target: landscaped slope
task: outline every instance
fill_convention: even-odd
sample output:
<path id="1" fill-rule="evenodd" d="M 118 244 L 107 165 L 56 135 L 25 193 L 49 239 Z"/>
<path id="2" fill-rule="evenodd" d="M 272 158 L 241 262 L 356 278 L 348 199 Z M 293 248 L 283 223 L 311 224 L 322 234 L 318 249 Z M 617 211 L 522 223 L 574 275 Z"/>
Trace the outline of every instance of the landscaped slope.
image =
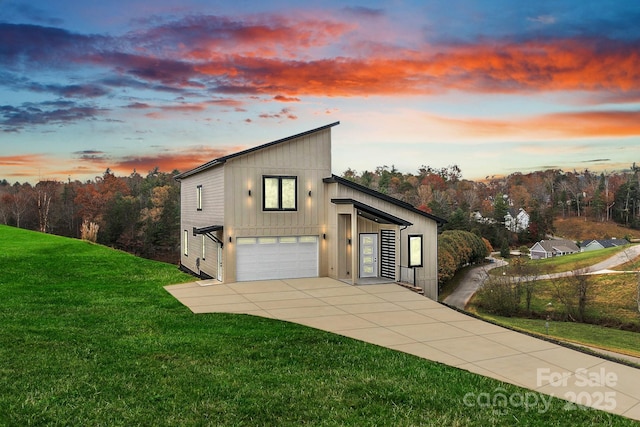
<path id="1" fill-rule="evenodd" d="M 85 242 L 0 226 L 0 425 L 303 425 L 512 425 L 635 425 L 632 421 L 594 410 L 565 410 L 563 401 L 554 400 L 547 411 L 539 398 L 536 408 L 513 404 L 501 407 L 464 396 L 498 395 L 521 397 L 528 391 L 476 375 L 397 352 L 290 323 L 242 315 L 195 315 L 165 292 L 162 286 L 192 279 L 172 266 L 138 258 Z"/>

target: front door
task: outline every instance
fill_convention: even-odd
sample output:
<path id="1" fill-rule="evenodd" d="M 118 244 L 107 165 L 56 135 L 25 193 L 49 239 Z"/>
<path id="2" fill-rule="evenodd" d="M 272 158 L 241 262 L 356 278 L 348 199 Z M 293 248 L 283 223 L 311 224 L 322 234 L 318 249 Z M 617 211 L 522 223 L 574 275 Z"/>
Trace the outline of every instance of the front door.
<path id="1" fill-rule="evenodd" d="M 217 279 L 218 281 L 222 281 L 223 277 L 222 272 L 222 264 L 223 266 L 222 258 L 223 256 L 222 245 L 218 244 L 217 247 L 217 265 L 218 263 L 217 270 Z"/>
<path id="2" fill-rule="evenodd" d="M 367 233 L 365 234 L 360 234 L 360 277 L 378 277 L 378 234 Z"/>

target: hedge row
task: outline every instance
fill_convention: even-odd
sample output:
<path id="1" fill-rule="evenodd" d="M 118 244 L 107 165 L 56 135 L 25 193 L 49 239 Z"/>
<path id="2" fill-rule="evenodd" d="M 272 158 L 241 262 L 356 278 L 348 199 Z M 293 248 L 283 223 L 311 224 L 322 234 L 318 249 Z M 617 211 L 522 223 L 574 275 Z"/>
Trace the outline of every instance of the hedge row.
<path id="1" fill-rule="evenodd" d="M 470 232 L 459 230 L 449 230 L 442 233 L 438 236 L 438 280 L 440 285 L 444 284 L 453 277 L 456 271 L 469 264 L 476 263 L 481 261 L 490 254 L 490 248 L 482 238 Z"/>

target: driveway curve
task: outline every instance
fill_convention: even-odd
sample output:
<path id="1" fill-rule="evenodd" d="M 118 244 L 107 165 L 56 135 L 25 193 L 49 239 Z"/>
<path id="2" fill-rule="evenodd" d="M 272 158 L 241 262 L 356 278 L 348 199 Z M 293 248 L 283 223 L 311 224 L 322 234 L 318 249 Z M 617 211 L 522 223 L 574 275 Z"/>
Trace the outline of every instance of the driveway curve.
<path id="1" fill-rule="evenodd" d="M 495 263 L 470 268 L 461 279 L 460 283 L 456 289 L 447 297 L 442 301 L 446 304 L 464 310 L 467 304 L 471 298 L 483 283 L 487 276 L 489 270 L 507 264 L 503 261 L 497 259 Z M 640 245 L 633 245 L 605 260 L 589 267 L 585 269 L 585 273 L 590 274 L 609 273 L 607 270 L 623 264 L 640 256 Z M 571 271 L 565 272 L 539 275 L 537 280 L 546 280 L 565 277 L 575 274 Z"/>
<path id="2" fill-rule="evenodd" d="M 457 288 L 448 296 L 443 301 L 445 304 L 464 310 L 467 304 L 471 298 L 483 284 L 487 277 L 488 273 L 491 269 L 503 266 L 507 264 L 504 260 L 491 258 L 494 262 L 468 268 L 464 273 Z"/>

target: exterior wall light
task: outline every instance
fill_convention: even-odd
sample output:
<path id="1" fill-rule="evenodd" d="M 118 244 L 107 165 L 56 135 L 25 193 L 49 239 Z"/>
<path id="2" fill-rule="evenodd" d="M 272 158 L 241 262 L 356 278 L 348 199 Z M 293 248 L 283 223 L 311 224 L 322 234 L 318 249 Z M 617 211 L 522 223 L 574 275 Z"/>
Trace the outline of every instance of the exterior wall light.
<path id="1" fill-rule="evenodd" d="M 310 189 L 308 192 L 308 196 L 311 197 L 312 193 Z"/>
<path id="2" fill-rule="evenodd" d="M 251 190 L 249 188 L 248 192 L 248 196 L 251 196 L 252 194 Z"/>
<path id="3" fill-rule="evenodd" d="M 326 240 L 326 233 L 323 233 L 323 240 Z"/>

